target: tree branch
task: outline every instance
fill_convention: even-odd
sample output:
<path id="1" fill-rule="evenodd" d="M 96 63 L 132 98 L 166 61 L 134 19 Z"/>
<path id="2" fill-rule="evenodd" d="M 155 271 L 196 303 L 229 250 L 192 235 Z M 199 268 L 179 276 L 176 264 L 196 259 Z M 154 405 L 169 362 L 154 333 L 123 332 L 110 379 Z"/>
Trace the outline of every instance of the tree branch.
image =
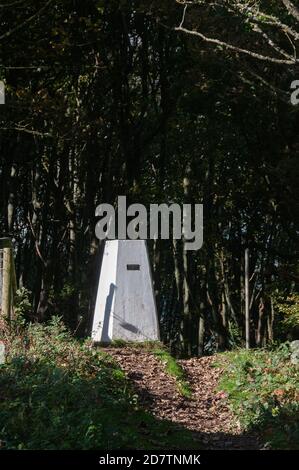
<path id="1" fill-rule="evenodd" d="M 54 0 L 48 0 L 48 2 L 37 12 L 30 17 L 28 18 L 22 23 L 16 26 L 16 27 L 0 36 L 0 40 L 5 39 L 9 37 L 17 31 L 30 23 L 40 15 L 50 4 Z"/>
<path id="2" fill-rule="evenodd" d="M 214 38 L 210 38 L 199 32 L 194 30 L 190 30 L 180 26 L 175 28 L 176 31 L 182 32 L 189 35 L 196 36 L 202 39 L 203 41 L 220 46 L 238 53 L 247 55 L 262 61 L 278 64 L 291 65 L 295 65 L 299 63 L 298 59 L 281 59 L 275 58 L 261 54 L 245 49 L 233 45 Z"/>
<path id="3" fill-rule="evenodd" d="M 223 0 L 220 2 L 216 0 L 209 2 L 200 0 L 196 1 L 192 1 L 176 0 L 179 5 L 184 5 L 184 10 L 182 19 L 180 25 L 174 30 L 183 32 L 187 34 L 200 37 L 203 41 L 220 46 L 238 53 L 247 55 L 259 60 L 276 64 L 291 65 L 298 65 L 296 45 L 292 42 L 291 37 L 295 40 L 299 40 L 299 33 L 292 27 L 283 23 L 276 17 L 260 11 L 248 3 L 241 3 L 236 0 L 229 1 Z M 195 6 L 210 7 L 215 7 L 223 9 L 233 15 L 239 16 L 245 21 L 252 26 L 254 32 L 260 35 L 270 48 L 284 58 L 279 58 L 273 57 L 267 54 L 263 54 L 239 47 L 230 43 L 214 38 L 212 38 L 194 29 L 188 29 L 184 27 L 187 5 Z M 293 56 L 281 47 L 262 29 L 262 25 L 271 26 L 276 28 L 286 35 L 292 46 L 293 50 Z M 282 0 L 285 5 L 295 18 L 299 17 L 299 12 L 290 0 Z"/>
<path id="4" fill-rule="evenodd" d="M 297 7 L 289 0 L 282 0 L 283 3 L 290 14 L 298 21 L 299 21 L 299 11 Z"/>

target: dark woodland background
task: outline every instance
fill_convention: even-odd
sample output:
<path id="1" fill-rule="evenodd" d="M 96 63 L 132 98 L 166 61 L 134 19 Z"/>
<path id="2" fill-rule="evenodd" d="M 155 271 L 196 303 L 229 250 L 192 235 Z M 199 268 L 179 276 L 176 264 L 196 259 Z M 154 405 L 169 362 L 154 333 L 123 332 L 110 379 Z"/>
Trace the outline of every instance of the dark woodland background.
<path id="1" fill-rule="evenodd" d="M 6 104 L 0 108 L 0 234 L 14 239 L 17 278 L 21 293 L 31 305 L 26 314 L 28 320 L 46 321 L 54 314 L 60 314 L 68 326 L 80 336 L 88 333 L 96 291 L 101 247 L 95 236 L 95 207 L 102 202 L 115 204 L 118 195 L 127 195 L 129 202 L 149 203 L 204 203 L 204 246 L 198 252 L 184 251 L 183 241 L 149 242 L 163 340 L 175 351 L 186 355 L 207 353 L 242 345 L 244 340 L 244 250 L 250 248 L 250 306 L 252 346 L 262 346 L 273 341 L 298 337 L 298 264 L 297 260 L 298 202 L 299 107 L 290 105 L 290 83 L 299 77 L 299 67 L 260 61 L 249 55 L 236 53 L 173 29 L 181 23 L 183 7 L 174 1 L 67 1 L 17 1 L 13 7 L 0 7 L 0 79 L 6 83 Z M 211 32 L 215 37 L 267 55 L 272 53 L 262 37 L 250 29 L 244 18 L 211 8 L 207 3 L 186 13 L 186 25 Z M 284 15 L 277 2 L 261 2 L 270 14 Z M 290 51 L 292 46 L 277 34 L 277 39 Z"/>

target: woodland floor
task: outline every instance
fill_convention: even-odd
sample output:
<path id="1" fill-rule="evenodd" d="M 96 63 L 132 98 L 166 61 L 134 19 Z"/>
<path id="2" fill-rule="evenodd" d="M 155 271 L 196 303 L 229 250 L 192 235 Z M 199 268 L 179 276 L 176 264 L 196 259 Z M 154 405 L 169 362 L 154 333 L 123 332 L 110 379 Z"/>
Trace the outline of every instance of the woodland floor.
<path id="1" fill-rule="evenodd" d="M 165 371 L 163 363 L 149 351 L 143 351 L 135 347 L 113 348 L 108 347 L 104 351 L 112 356 L 124 371 L 132 383 L 139 398 L 139 402 L 145 409 L 150 411 L 157 419 L 168 420 L 179 426 L 194 432 L 194 439 L 199 441 L 208 449 L 262 449 L 262 444 L 256 435 L 243 433 L 236 419 L 228 407 L 225 395 L 216 390 L 223 370 L 215 364 L 215 358 L 209 357 L 187 359 L 178 361 L 183 368 L 192 391 L 192 398 L 186 398 L 179 393 L 176 380 Z"/>

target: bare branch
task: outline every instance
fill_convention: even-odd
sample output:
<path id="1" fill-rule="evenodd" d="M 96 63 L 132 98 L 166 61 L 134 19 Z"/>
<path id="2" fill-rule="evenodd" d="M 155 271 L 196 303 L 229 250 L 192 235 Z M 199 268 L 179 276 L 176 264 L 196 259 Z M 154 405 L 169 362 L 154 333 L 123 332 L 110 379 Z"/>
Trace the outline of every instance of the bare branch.
<path id="1" fill-rule="evenodd" d="M 290 99 L 289 97 L 289 93 L 283 90 L 276 87 L 263 77 L 244 64 L 242 65 L 245 66 L 245 69 L 249 75 L 251 75 L 254 79 L 258 81 L 264 86 L 267 91 L 270 91 L 275 95 L 279 97 L 279 99 L 287 104 L 289 104 Z M 241 81 L 248 84 L 253 85 L 254 82 L 250 80 L 247 78 L 241 76 L 239 77 Z"/>
<path id="2" fill-rule="evenodd" d="M 261 54 L 245 49 L 233 45 L 214 38 L 210 38 L 199 32 L 194 30 L 190 30 L 180 26 L 175 28 L 176 31 L 182 32 L 189 35 L 196 36 L 202 39 L 203 41 L 220 46 L 238 53 L 247 55 L 262 61 L 271 62 L 271 63 L 289 65 L 295 65 L 299 63 L 298 59 L 279 59 Z"/>
<path id="3" fill-rule="evenodd" d="M 260 34 L 266 41 L 270 47 L 276 51 L 276 52 L 285 57 L 289 60 L 295 60 L 296 62 L 296 51 L 295 49 L 293 58 L 290 54 L 287 53 L 274 42 L 273 39 L 270 38 L 266 32 L 261 29 L 261 27 L 256 24 L 254 28 L 254 30 Z"/>
<path id="4" fill-rule="evenodd" d="M 299 21 L 299 9 L 289 0 L 282 0 L 283 3 L 290 14 L 298 21 Z"/>
<path id="5" fill-rule="evenodd" d="M 48 2 L 38 11 L 30 17 L 26 19 L 23 23 L 17 25 L 16 27 L 0 36 L 0 40 L 5 39 L 9 37 L 17 31 L 30 23 L 40 15 L 50 4 L 54 0 L 48 0 Z"/>
<path id="6" fill-rule="evenodd" d="M 244 54 L 265 62 L 287 65 L 294 65 L 298 64 L 296 44 L 292 40 L 296 41 L 299 40 L 299 33 L 293 27 L 281 22 L 279 18 L 260 11 L 257 4 L 249 2 L 241 2 L 237 0 L 215 0 L 211 1 L 201 0 L 188 1 L 182 0 L 176 0 L 177 3 L 184 6 L 183 16 L 180 25 L 175 29 L 186 34 L 197 36 L 204 41 L 224 48 L 240 54 Z M 262 54 L 249 49 L 245 49 L 233 44 L 214 38 L 208 36 L 194 28 L 190 28 L 184 27 L 187 5 L 195 7 L 218 8 L 228 12 L 232 15 L 241 18 L 252 27 L 253 31 L 260 36 L 270 49 L 279 54 L 282 58 L 276 57 L 269 53 Z M 263 25 L 270 26 L 281 32 L 286 36 L 292 47 L 293 51 L 293 55 L 283 48 L 263 29 Z M 290 0 L 282 0 L 284 4 L 295 18 L 299 17 L 299 12 Z"/>
<path id="7" fill-rule="evenodd" d="M 185 19 L 187 8 L 188 5 L 186 4 L 184 7 L 182 19 L 180 25 L 180 27 L 184 27 L 183 26 Z"/>

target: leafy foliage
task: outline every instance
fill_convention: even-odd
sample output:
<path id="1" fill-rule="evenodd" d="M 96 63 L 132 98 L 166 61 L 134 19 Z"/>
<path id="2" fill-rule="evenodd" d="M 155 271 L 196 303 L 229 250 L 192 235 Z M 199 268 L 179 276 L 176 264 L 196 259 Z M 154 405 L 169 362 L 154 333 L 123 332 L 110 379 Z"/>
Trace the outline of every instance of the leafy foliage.
<path id="1" fill-rule="evenodd" d="M 279 295 L 275 297 L 275 305 L 277 313 L 278 320 L 277 325 L 277 329 L 279 329 L 281 334 L 287 335 L 288 332 L 297 331 L 299 333 L 299 293 L 293 293 L 287 296 Z"/>
<path id="2" fill-rule="evenodd" d="M 47 326 L 29 325 L 22 336 L 11 338 L 7 345 L 8 351 L 8 363 L 0 367 L 0 386 L 1 390 L 0 407 L 0 431 L 1 447 L 7 449 L 97 449 L 130 448 L 185 448 L 197 446 L 189 432 L 173 428 L 171 423 L 157 421 L 150 415 L 139 409 L 137 398 L 126 379 L 124 374 L 107 354 L 92 349 L 89 341 L 81 343 L 73 339 L 57 316 Z"/>
<path id="3" fill-rule="evenodd" d="M 219 359 L 225 367 L 225 372 L 219 387 L 228 394 L 228 398 L 234 411 L 245 429 L 258 429 L 273 448 L 297 449 L 299 445 L 299 371 L 298 367 L 290 363 L 290 351 L 287 343 L 274 350 L 247 351 L 243 350 L 222 354 Z"/>

